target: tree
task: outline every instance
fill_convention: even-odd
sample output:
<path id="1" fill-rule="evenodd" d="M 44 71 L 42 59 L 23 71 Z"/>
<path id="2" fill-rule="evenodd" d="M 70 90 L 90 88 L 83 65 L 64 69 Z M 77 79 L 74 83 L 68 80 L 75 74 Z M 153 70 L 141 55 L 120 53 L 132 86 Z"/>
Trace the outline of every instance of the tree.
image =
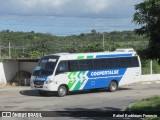
<path id="1" fill-rule="evenodd" d="M 45 54 L 47 54 L 51 52 L 52 44 L 49 43 L 49 40 L 46 39 L 42 40 L 34 41 L 33 44 L 32 42 L 33 46 L 29 48 L 27 52 L 29 57 L 35 57 L 38 56 L 36 57 L 43 56 Z"/>
<path id="2" fill-rule="evenodd" d="M 133 22 L 137 23 L 135 24 L 141 25 L 141 28 L 137 29 L 135 29 L 135 32 L 140 35 L 147 35 L 148 39 L 149 37 L 149 43 L 148 52 L 148 57 L 152 59 L 156 59 L 160 60 L 160 28 L 160 0 L 143 0 L 145 1 L 139 4 L 135 5 L 135 9 L 136 11 L 133 18 Z"/>
<path id="3" fill-rule="evenodd" d="M 94 29 L 92 29 L 91 32 L 93 34 L 97 34 L 96 30 Z"/>

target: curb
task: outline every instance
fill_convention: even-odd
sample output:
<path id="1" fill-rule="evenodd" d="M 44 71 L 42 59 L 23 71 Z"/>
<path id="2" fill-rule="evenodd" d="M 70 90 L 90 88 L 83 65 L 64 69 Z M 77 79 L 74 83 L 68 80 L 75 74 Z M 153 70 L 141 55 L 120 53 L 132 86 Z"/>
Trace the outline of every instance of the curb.
<path id="1" fill-rule="evenodd" d="M 144 85 L 155 84 L 160 84 L 160 80 L 156 80 L 158 81 L 142 81 L 128 84 L 124 85 L 122 85 L 119 87 L 123 86 L 121 87 L 126 86 L 131 86 L 136 85 L 136 86 L 140 85 Z"/>

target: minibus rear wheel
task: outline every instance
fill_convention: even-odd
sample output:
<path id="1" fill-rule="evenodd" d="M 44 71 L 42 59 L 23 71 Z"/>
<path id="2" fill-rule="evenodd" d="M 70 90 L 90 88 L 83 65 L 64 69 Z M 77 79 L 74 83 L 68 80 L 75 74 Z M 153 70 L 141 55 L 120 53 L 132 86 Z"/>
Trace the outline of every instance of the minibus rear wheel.
<path id="1" fill-rule="evenodd" d="M 110 92 L 114 92 L 118 89 L 118 85 L 116 81 L 111 81 L 111 82 L 108 89 Z"/>

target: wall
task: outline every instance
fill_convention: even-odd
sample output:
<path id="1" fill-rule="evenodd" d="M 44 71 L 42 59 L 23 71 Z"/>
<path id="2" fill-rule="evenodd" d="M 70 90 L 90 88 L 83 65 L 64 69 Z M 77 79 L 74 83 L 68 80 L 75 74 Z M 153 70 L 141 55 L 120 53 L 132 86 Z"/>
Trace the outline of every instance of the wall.
<path id="1" fill-rule="evenodd" d="M 34 68 L 37 63 L 35 62 L 21 62 L 20 65 L 20 70 L 26 71 L 30 73 L 32 73 Z"/>
<path id="2" fill-rule="evenodd" d="M 12 81 L 11 80 L 15 75 L 18 71 L 18 62 L 14 60 L 5 60 L 3 63 L 3 67 L 6 80 L 6 82 Z"/>
<path id="3" fill-rule="evenodd" d="M 0 85 L 3 85 L 12 80 L 12 78 L 17 74 L 15 73 L 19 72 L 19 70 L 18 61 L 14 60 L 5 60 L 4 62 L 0 62 Z M 30 73 L 32 73 L 34 68 L 36 64 L 36 62 L 20 62 L 20 70 L 22 71 L 26 71 Z"/>
<path id="4" fill-rule="evenodd" d="M 151 82 L 160 81 L 160 74 L 151 74 L 153 75 L 149 74 L 147 75 L 142 75 L 136 79 L 134 79 L 134 80 L 130 82 L 130 84 L 133 83 L 146 82 Z M 120 86 L 123 86 L 129 84 L 127 83 L 124 83 L 120 84 Z"/>
<path id="5" fill-rule="evenodd" d="M 3 64 L 4 63 L 0 62 L 0 85 L 5 85 L 6 84 L 6 80 L 4 71 Z"/>
<path id="6" fill-rule="evenodd" d="M 147 74 L 149 75 L 142 75 L 140 81 L 140 82 L 151 81 L 155 81 L 160 80 L 160 74 L 151 74 L 153 75 Z"/>

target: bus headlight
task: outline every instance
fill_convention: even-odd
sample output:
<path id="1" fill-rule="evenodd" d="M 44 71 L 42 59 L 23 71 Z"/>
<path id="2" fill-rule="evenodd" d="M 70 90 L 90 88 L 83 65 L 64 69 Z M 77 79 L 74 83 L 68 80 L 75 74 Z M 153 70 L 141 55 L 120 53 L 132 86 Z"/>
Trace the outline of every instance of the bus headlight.
<path id="1" fill-rule="evenodd" d="M 46 83 L 44 84 L 49 84 L 53 82 L 52 80 L 48 80 L 44 82 Z"/>

